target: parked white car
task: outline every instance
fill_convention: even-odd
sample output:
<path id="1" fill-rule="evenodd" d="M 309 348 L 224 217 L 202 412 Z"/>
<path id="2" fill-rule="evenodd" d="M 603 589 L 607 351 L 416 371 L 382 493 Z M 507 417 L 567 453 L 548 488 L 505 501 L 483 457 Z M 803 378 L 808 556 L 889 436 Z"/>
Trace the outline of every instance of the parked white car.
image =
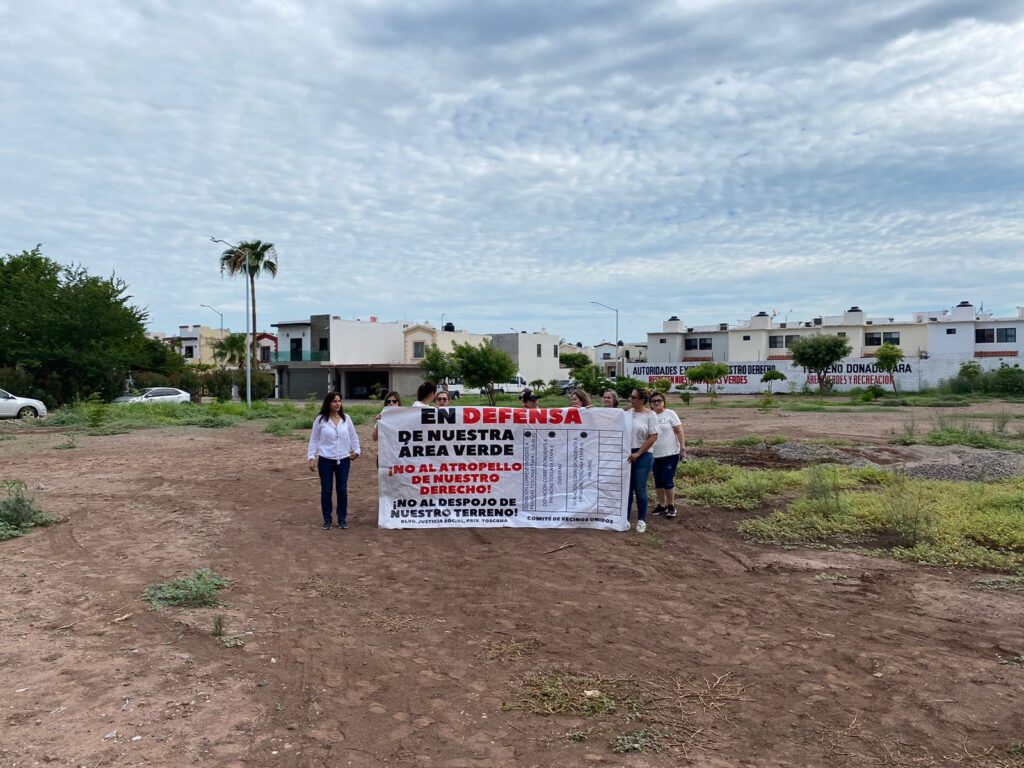
<path id="1" fill-rule="evenodd" d="M 0 389 L 0 418 L 41 418 L 47 416 L 47 410 L 45 404 L 35 399 L 19 397 Z"/>
<path id="2" fill-rule="evenodd" d="M 187 403 L 191 402 L 191 395 L 187 392 L 179 389 L 167 387 L 154 387 L 141 390 L 140 394 L 133 396 L 125 396 L 119 397 L 114 400 L 115 403 Z"/>

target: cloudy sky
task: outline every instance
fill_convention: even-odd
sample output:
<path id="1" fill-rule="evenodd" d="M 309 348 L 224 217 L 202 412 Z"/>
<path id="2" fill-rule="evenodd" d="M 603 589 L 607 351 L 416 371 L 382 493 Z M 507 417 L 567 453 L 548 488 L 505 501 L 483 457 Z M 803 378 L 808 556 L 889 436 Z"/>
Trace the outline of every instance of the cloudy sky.
<path id="1" fill-rule="evenodd" d="M 279 274 L 257 282 L 261 326 L 324 312 L 347 317 L 442 321 L 479 333 L 540 328 L 589 344 L 613 337 L 615 316 L 590 301 L 620 308 L 620 338 L 640 339 L 674 313 L 690 324 L 744 320 L 763 308 L 801 320 L 858 304 L 874 316 L 948 307 L 965 298 L 1005 316 L 1024 300 L 1024 0 L 634 0 L 256 0 L 236 3 L 189 0 L 0 0 L 0 254 L 42 245 L 46 256 L 124 278 L 155 331 L 219 319 L 200 304 L 216 306 L 234 331 L 244 329 L 244 284 L 218 273 L 219 248 L 207 238 L 269 240 L 281 254 Z"/>

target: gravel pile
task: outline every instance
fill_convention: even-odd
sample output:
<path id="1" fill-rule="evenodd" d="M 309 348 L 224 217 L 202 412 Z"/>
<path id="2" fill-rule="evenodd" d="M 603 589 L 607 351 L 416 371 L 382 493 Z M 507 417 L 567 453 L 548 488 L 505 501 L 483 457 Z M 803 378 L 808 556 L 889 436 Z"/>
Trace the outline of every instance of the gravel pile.
<path id="1" fill-rule="evenodd" d="M 872 464 L 860 457 L 849 455 L 834 447 L 821 445 L 788 442 L 771 447 L 771 450 L 783 459 L 812 463 L 833 463 L 859 467 Z"/>
<path id="2" fill-rule="evenodd" d="M 796 443 L 784 443 L 771 448 L 780 458 L 809 463 L 835 463 L 853 467 L 876 466 L 895 471 L 901 471 L 912 478 L 954 481 L 982 481 L 1024 476 L 1024 455 L 1014 452 L 973 448 L 962 446 L 949 446 L 939 447 L 919 445 L 899 449 L 894 446 L 888 449 L 888 460 L 881 464 L 865 459 L 863 453 L 870 455 L 870 448 L 862 447 L 857 453 L 830 446 Z M 893 452 L 898 450 L 904 459 L 892 464 Z"/>
<path id="3" fill-rule="evenodd" d="M 956 446 L 941 449 L 941 455 L 934 458 L 926 457 L 919 461 L 903 464 L 901 468 L 908 476 L 916 478 L 955 481 L 982 481 L 1024 476 L 1024 456 L 1013 452 L 993 450 L 985 450 Z"/>

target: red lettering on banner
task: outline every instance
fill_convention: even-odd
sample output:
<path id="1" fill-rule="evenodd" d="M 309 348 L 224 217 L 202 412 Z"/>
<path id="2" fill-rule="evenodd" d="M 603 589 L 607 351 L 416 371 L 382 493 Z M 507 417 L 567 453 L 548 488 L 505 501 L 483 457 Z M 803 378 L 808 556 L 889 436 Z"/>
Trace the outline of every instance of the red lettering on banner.
<path id="1" fill-rule="evenodd" d="M 462 410 L 463 422 L 469 424 L 483 423 L 488 424 L 504 424 L 508 423 L 523 424 L 582 424 L 581 414 L 577 408 L 555 409 L 534 409 L 503 407 L 486 407 L 482 408 L 464 407 Z"/>

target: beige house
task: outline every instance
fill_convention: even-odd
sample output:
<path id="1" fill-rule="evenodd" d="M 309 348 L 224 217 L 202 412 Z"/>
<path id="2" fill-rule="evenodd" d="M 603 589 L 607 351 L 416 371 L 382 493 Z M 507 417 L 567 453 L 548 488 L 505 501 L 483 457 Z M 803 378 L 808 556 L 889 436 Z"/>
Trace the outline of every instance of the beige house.
<path id="1" fill-rule="evenodd" d="M 425 357 L 427 348 L 435 344 L 441 352 L 452 352 L 455 343 L 477 346 L 489 339 L 490 335 L 471 333 L 455 329 L 453 324 L 447 323 L 441 331 L 428 324 L 415 324 L 404 329 L 404 362 L 417 364 Z"/>

